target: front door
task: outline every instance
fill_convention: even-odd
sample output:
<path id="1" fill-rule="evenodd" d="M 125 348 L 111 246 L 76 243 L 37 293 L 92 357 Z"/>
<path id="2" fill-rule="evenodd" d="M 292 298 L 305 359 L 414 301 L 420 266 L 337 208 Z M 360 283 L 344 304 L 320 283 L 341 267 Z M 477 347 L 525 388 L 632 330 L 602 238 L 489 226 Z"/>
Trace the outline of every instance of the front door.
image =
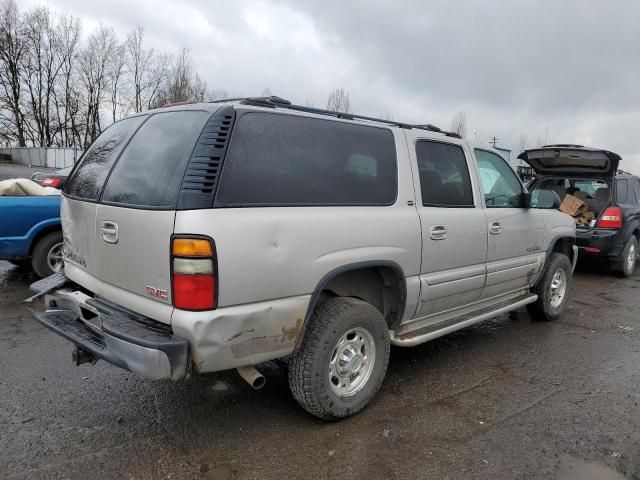
<path id="1" fill-rule="evenodd" d="M 421 297 L 416 316 L 421 317 L 442 312 L 474 302 L 480 297 L 485 280 L 485 261 L 487 246 L 487 224 L 478 193 L 470 174 L 468 160 L 462 145 L 437 141 L 417 139 L 415 146 L 415 152 L 418 175 L 414 175 L 418 201 L 417 209 L 421 220 L 423 246 L 421 264 Z"/>
<path id="2" fill-rule="evenodd" d="M 487 264 L 487 279 L 482 294 L 482 298 L 490 298 L 497 295 L 509 293 L 529 287 L 544 263 L 544 222 L 541 211 L 531 208 L 525 208 L 522 184 L 506 161 L 495 153 L 477 148 L 474 153 L 477 161 L 481 185 L 485 200 L 488 235 Z"/>

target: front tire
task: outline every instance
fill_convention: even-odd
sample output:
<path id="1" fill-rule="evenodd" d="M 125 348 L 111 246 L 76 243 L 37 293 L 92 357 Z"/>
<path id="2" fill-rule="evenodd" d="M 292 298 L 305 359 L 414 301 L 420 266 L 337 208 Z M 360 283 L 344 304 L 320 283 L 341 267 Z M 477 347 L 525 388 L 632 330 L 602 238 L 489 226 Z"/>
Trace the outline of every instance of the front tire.
<path id="1" fill-rule="evenodd" d="M 532 291 L 538 295 L 537 301 L 526 306 L 532 318 L 549 321 L 558 319 L 563 312 L 567 303 L 572 281 L 572 267 L 569 258 L 565 255 L 558 253 L 553 253 L 548 262 L 541 278 Z"/>
<path id="2" fill-rule="evenodd" d="M 630 277 L 633 273 L 635 268 L 638 249 L 638 242 L 635 236 L 633 234 L 626 244 L 621 255 L 616 260 L 613 265 L 614 270 L 623 277 Z"/>
<path id="3" fill-rule="evenodd" d="M 42 278 L 49 276 L 57 272 L 61 269 L 63 264 L 62 251 L 63 241 L 62 232 L 56 231 L 47 234 L 39 239 L 32 252 L 32 266 L 36 274 Z"/>
<path id="4" fill-rule="evenodd" d="M 291 359 L 288 374 L 290 388 L 296 401 L 308 412 L 317 417 L 327 420 L 338 420 L 352 415 L 362 410 L 377 392 L 385 376 L 390 354 L 390 340 L 388 327 L 382 315 L 373 305 L 352 297 L 336 297 L 327 300 L 316 307 L 307 330 L 298 351 Z"/>

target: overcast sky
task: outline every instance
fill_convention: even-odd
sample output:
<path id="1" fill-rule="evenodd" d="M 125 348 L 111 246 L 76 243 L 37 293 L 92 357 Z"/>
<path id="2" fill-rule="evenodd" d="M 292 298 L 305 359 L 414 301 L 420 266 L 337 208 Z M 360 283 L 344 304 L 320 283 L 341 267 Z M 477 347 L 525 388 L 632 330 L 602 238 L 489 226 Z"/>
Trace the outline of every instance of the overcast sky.
<path id="1" fill-rule="evenodd" d="M 432 123 L 447 129 L 455 112 L 463 110 L 467 115 L 468 135 L 486 143 L 495 134 L 500 146 L 517 150 L 523 133 L 532 147 L 538 143 L 576 143 L 610 149 L 624 156 L 621 167 L 640 174 L 640 3 L 620 0 L 456 1 L 311 1 L 117 0 L 99 1 L 77 0 L 18 0 L 21 10 L 40 4 L 81 17 L 85 35 L 100 23 L 113 27 L 122 37 L 138 23 L 144 25 L 147 46 L 176 53 L 183 45 L 190 49 L 198 70 L 210 88 L 223 89 L 234 95 L 258 95 L 266 86 L 275 94 L 301 104 L 308 98 L 322 108 L 332 88 L 344 87 L 350 94 L 353 111 L 411 122 Z"/>

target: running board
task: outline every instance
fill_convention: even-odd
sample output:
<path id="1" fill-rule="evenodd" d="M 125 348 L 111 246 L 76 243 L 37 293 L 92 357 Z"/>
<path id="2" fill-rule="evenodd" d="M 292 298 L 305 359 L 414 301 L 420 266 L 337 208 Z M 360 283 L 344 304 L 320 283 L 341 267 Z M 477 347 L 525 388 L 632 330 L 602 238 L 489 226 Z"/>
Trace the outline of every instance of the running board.
<path id="1" fill-rule="evenodd" d="M 455 319 L 426 326 L 412 332 L 408 332 L 401 335 L 396 335 L 395 332 L 391 332 L 391 342 L 393 345 L 410 347 L 429 341 L 447 334 L 497 316 L 511 311 L 536 301 L 538 296 L 534 294 L 530 294 L 515 301 L 506 302 L 493 307 L 470 314 Z"/>

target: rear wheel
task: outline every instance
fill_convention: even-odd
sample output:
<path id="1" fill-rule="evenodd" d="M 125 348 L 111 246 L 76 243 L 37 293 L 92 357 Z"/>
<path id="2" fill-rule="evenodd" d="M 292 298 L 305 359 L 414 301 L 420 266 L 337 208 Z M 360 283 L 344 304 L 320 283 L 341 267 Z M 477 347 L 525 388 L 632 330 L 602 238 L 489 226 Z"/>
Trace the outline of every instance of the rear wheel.
<path id="1" fill-rule="evenodd" d="M 633 234 L 626 244 L 621 255 L 613 262 L 613 269 L 619 274 L 624 277 L 628 277 L 632 275 L 634 271 L 638 252 L 638 242 L 635 236 Z"/>
<path id="2" fill-rule="evenodd" d="M 335 297 L 324 302 L 316 308 L 298 351 L 289 362 L 289 384 L 294 397 L 307 412 L 326 420 L 336 420 L 350 416 L 363 409 L 379 389 L 385 375 L 389 359 L 390 343 L 388 327 L 382 315 L 375 307 L 361 300 L 349 297 Z"/>
<path id="3" fill-rule="evenodd" d="M 47 234 L 38 241 L 33 250 L 32 257 L 32 265 L 34 270 L 37 275 L 43 278 L 53 274 L 61 270 L 63 265 L 62 249 L 63 243 L 62 232 L 58 231 Z"/>
<path id="4" fill-rule="evenodd" d="M 536 302 L 527 305 L 528 312 L 535 318 L 548 321 L 557 319 L 564 311 L 567 302 L 572 280 L 572 270 L 571 263 L 566 255 L 558 253 L 553 253 L 546 266 L 542 276 L 538 283 L 531 291 L 539 296 Z"/>

